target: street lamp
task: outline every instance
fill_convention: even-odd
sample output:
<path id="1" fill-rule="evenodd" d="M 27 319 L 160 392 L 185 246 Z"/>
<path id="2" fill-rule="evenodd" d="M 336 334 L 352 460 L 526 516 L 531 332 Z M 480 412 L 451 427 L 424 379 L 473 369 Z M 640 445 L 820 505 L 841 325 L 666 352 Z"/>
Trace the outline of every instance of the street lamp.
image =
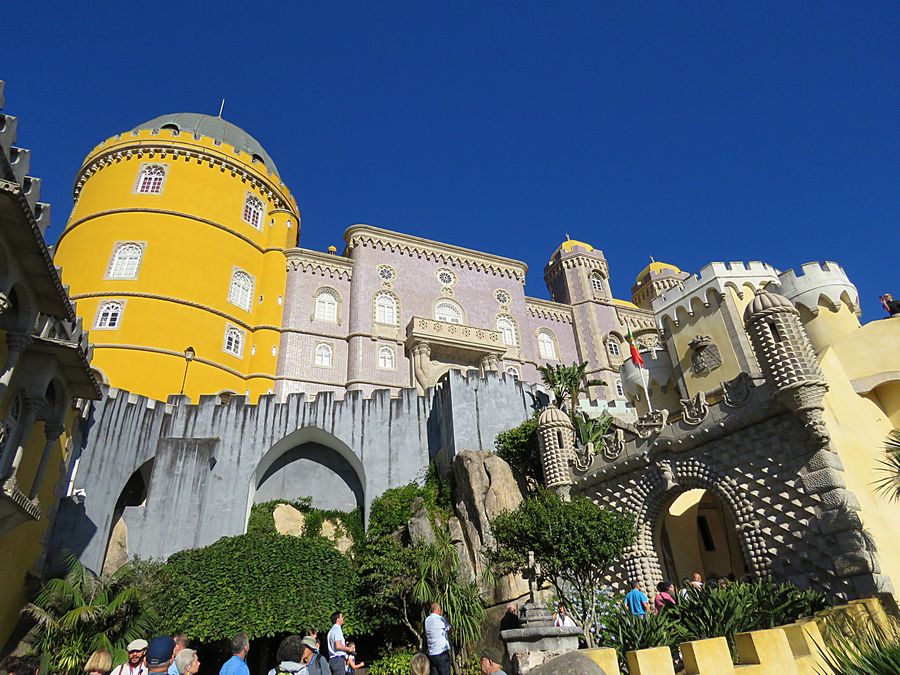
<path id="1" fill-rule="evenodd" d="M 188 370 L 190 364 L 193 360 L 195 356 L 195 352 L 194 348 L 189 346 L 184 351 L 185 366 L 182 384 L 181 387 L 180 395 L 183 395 L 185 387 Z"/>

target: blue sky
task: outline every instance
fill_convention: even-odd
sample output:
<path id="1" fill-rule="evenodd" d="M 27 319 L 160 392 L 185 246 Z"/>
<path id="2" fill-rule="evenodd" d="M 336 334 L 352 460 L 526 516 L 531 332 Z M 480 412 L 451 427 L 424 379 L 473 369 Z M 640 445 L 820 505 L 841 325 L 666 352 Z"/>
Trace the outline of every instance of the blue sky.
<path id="1" fill-rule="evenodd" d="M 54 205 L 53 240 L 70 214 L 72 180 L 84 156 L 100 140 L 167 111 L 215 112 L 226 96 L 225 116 L 261 140 L 300 202 L 303 219 L 301 246 L 318 249 L 337 243 L 347 225 L 362 222 L 525 260 L 529 265 L 528 294 L 546 297 L 541 268 L 566 233 L 605 250 L 616 296 L 628 298 L 635 274 L 654 256 L 694 272 L 711 260 L 764 260 L 784 269 L 815 259 L 841 262 L 860 289 L 865 321 L 883 316 L 877 296 L 888 290 L 900 296 L 898 207 L 899 5 L 895 2 L 664 3 L 402 2 L 160 3 L 18 2 L 4 10 L 7 40 L 0 77 L 6 80 L 6 112 L 20 117 L 19 144 L 32 150 L 32 173 L 43 179 L 44 198 Z"/>

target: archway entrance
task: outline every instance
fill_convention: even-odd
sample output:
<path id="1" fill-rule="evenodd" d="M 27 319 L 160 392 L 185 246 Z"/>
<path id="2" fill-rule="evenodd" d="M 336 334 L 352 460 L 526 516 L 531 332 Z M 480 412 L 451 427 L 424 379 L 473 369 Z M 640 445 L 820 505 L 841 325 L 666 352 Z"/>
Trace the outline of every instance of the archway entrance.
<path id="1" fill-rule="evenodd" d="M 128 529 L 124 515 L 127 508 L 145 507 L 155 459 L 151 458 L 135 470 L 123 488 L 118 499 L 113 513 L 112 522 L 102 569 L 102 574 L 111 575 L 129 560 L 128 541 Z"/>
<path id="2" fill-rule="evenodd" d="M 676 583 L 695 572 L 700 572 L 704 579 L 714 576 L 723 577 L 733 574 L 738 579 L 747 572 L 733 517 L 716 495 L 704 489 L 690 489 L 674 498 L 663 512 L 659 528 L 658 547 L 664 575 Z"/>

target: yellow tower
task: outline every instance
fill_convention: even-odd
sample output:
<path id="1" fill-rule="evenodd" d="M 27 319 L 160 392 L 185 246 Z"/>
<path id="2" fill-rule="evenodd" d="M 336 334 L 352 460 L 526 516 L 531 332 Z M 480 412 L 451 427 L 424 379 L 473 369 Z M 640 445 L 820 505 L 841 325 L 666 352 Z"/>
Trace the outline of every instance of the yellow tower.
<path id="1" fill-rule="evenodd" d="M 87 157 L 77 176 L 73 214 L 57 245 L 55 258 L 94 346 L 93 368 L 112 386 L 161 400 L 182 392 L 195 400 L 201 394 L 235 393 L 255 398 L 274 389 L 286 275 L 285 249 L 297 245 L 300 223 L 296 201 L 279 178 L 274 162 L 253 137 L 222 118 L 189 112 L 161 116 L 102 142 Z"/>

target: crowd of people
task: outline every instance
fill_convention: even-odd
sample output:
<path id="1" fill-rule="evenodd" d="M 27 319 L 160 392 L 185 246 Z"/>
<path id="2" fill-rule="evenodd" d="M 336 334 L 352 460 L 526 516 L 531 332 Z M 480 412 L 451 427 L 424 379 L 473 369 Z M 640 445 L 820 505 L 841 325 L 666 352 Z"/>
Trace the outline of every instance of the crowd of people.
<path id="1" fill-rule="evenodd" d="M 691 577 L 683 579 L 680 592 L 676 591 L 673 581 L 665 580 L 657 584 L 651 610 L 650 600 L 645 592 L 641 590 L 639 582 L 635 581 L 631 582 L 631 590 L 626 594 L 623 602 L 626 609 L 633 615 L 641 617 L 645 616 L 652 611 L 658 613 L 677 606 L 679 599 L 687 599 L 690 592 L 702 590 L 705 586 L 700 572 L 694 572 Z M 725 577 L 721 577 L 711 574 L 707 583 L 724 588 L 737 580 L 732 573 Z M 746 576 L 741 581 L 751 581 L 750 576 Z"/>

